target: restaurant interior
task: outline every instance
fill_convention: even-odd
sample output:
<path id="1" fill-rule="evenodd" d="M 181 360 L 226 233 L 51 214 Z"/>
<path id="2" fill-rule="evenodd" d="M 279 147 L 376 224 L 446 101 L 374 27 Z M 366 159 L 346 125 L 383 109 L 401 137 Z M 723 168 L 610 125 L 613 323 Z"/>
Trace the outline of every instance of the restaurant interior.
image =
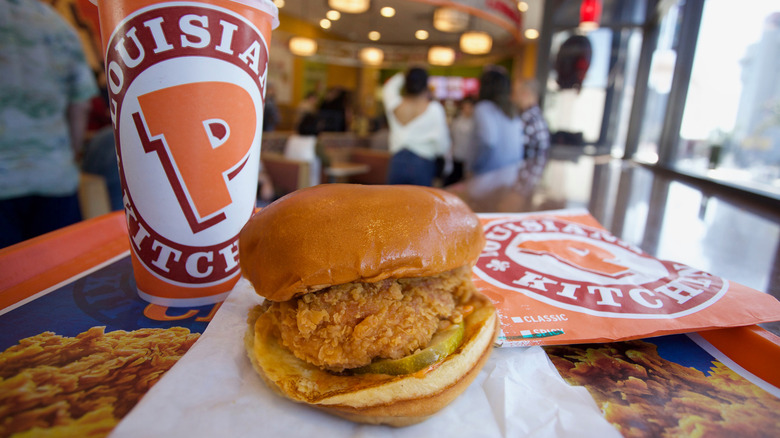
<path id="1" fill-rule="evenodd" d="M 152 202 L 134 201 L 122 166 L 126 191 L 119 185 L 114 132 L 108 108 L 97 97 L 85 147 L 107 139 L 111 169 L 82 169 L 78 194 L 83 221 L 0 250 L 0 436 L 389 436 L 776 436 L 780 426 L 780 302 L 780 253 L 780 1 L 764 0 L 273 0 L 279 19 L 269 44 L 259 172 L 247 158 L 217 176 L 251 188 L 257 172 L 257 198 L 228 199 L 227 206 L 246 215 L 227 241 L 207 229 L 228 216 L 195 217 L 181 186 L 139 171 L 132 175 Z M 392 157 L 382 85 L 410 67 L 423 67 L 429 74 L 428 91 L 452 121 L 466 98 L 478 98 L 482 74 L 490 68 L 505 71 L 513 83 L 534 80 L 551 145 L 544 153 L 453 181 L 440 171 L 433 185 L 449 193 L 386 186 Z M 427 340 L 392 358 L 375 354 L 358 367 L 316 368 L 281 338 L 331 323 L 328 311 L 315 309 L 316 299 L 337 290 L 347 299 L 334 299 L 334 320 L 373 300 L 372 289 L 393 293 L 401 311 L 389 306 L 336 328 L 365 344 L 344 349 L 346 355 L 365 352 L 375 328 L 381 342 L 402 324 L 422 325 L 402 311 L 423 310 L 440 283 L 448 285 L 443 297 L 464 300 L 444 317 L 435 316 Z M 75 27 L 97 80 L 105 86 L 101 32 L 95 0 L 39 0 L 49 4 Z M 263 295 L 247 273 L 265 270 L 300 287 L 287 301 Z M 409 264 L 436 263 L 448 244 L 474 258 L 418 278 L 404 277 Z M 309 112 L 318 114 L 317 159 L 289 152 Z M 191 13 L 187 2 L 134 1 L 129 15 Z M 395 251 L 412 260 L 391 274 L 358 271 Z M 270 16 L 245 6 L 255 0 L 199 1 L 198 8 Z M 402 407 L 404 422 L 366 425 L 343 420 L 381 423 L 370 409 Z M 146 154 L 165 142 L 145 131 L 137 112 L 132 119 Z M 282 328 L 269 321 L 283 307 L 295 310 Z M 199 234 L 215 240 L 206 247 L 175 240 Z M 318 271 L 308 286 L 295 270 L 300 266 Z M 338 343 L 317 339 L 308 343 L 317 354 Z M 357 213 L 344 207 L 345 192 L 361 200 Z M 181 218 L 157 213 L 160 198 Z M 334 278 L 342 270 L 358 276 L 341 285 Z M 412 199 L 424 191 L 436 208 Z M 263 33 L 242 16 L 252 38 Z M 338 257 L 350 258 L 350 268 L 334 267 Z M 362 208 L 380 198 L 386 210 Z M 299 196 L 330 189 L 332 197 Z M 451 238 L 456 228 L 477 238 Z M 257 91 L 253 117 L 263 111 Z M 194 156 L 192 143 L 184 143 L 184 156 Z M 368 400 L 349 406 L 355 393 Z M 390 395 L 377 391 L 389 381 Z M 404 369 L 387 373 L 388 363 Z M 149 284 L 159 296 L 142 291 Z"/>
<path id="2" fill-rule="evenodd" d="M 389 158 L 381 97 L 381 85 L 393 74 L 416 65 L 428 69 L 432 94 L 453 115 L 461 98 L 477 92 L 479 76 L 486 66 L 501 66 L 515 79 L 536 79 L 541 85 L 540 104 L 551 135 L 551 146 L 546 162 L 500 170 L 499 174 L 475 176 L 445 188 L 463 197 L 476 212 L 525 212 L 585 207 L 610 232 L 658 258 L 680 261 L 780 298 L 780 120 L 777 115 L 780 92 L 776 75 L 779 58 L 780 9 L 771 1 L 752 0 L 740 4 L 741 14 L 731 14 L 732 3 L 725 0 L 598 0 L 457 1 L 397 0 L 333 1 L 275 0 L 281 22 L 272 37 L 267 81 L 280 116 L 274 129 L 263 133 L 262 154 L 267 181 L 259 205 L 314 182 L 385 183 Z M 346 92 L 348 122 L 340 132 L 320 132 L 318 139 L 331 162 L 315 176 L 306 163 L 284 157 L 286 139 L 296 131 L 296 116 L 310 95 L 320 105 L 329 94 Z M 87 0 L 49 0 L 80 31 L 90 63 L 101 72 L 95 8 Z M 87 219 L 112 210 L 101 176 L 85 173 L 81 189 L 83 214 Z"/>

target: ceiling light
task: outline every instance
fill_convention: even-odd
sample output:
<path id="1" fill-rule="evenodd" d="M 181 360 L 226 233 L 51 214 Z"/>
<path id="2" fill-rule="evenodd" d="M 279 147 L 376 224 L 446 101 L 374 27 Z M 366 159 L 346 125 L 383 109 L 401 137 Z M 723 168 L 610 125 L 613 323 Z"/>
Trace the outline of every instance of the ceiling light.
<path id="1" fill-rule="evenodd" d="M 521 12 L 527 12 L 529 8 L 529 4 L 523 1 L 520 1 L 517 5 L 518 10 Z"/>
<path id="2" fill-rule="evenodd" d="M 370 5 L 370 0 L 328 0 L 328 5 L 332 8 L 344 13 L 358 14 L 365 12 L 369 9 Z"/>
<path id="3" fill-rule="evenodd" d="M 274 0 L 273 2 L 276 7 L 281 9 L 282 8 L 285 6 L 285 0 Z"/>
<path id="4" fill-rule="evenodd" d="M 492 47 L 492 37 L 485 32 L 475 31 L 468 31 L 470 32 L 463 33 L 460 38 L 460 47 L 462 51 L 469 54 L 480 55 L 485 54 L 490 52 Z"/>
<path id="5" fill-rule="evenodd" d="M 469 19 L 469 14 L 461 10 L 449 7 L 441 7 L 434 10 L 433 25 L 437 30 L 445 32 L 459 32 L 465 30 L 468 25 Z"/>
<path id="6" fill-rule="evenodd" d="M 379 40 L 381 37 L 381 36 L 380 32 L 376 31 L 371 31 L 370 33 L 369 31 L 368 37 L 370 40 L 375 41 Z"/>
<path id="7" fill-rule="evenodd" d="M 330 10 L 326 12 L 326 18 L 332 21 L 336 21 L 340 19 L 342 14 L 338 11 L 334 10 Z"/>
<path id="8" fill-rule="evenodd" d="M 526 30 L 525 29 L 524 35 L 526 39 L 531 40 L 537 39 L 540 35 L 538 30 L 530 28 Z"/>
<path id="9" fill-rule="evenodd" d="M 428 39 L 429 35 L 429 32 L 425 30 L 417 30 L 414 35 L 419 40 L 424 40 Z"/>
<path id="10" fill-rule="evenodd" d="M 296 36 L 291 38 L 288 45 L 290 50 L 294 55 L 301 56 L 310 56 L 316 53 L 317 49 L 317 42 L 310 38 Z"/>
<path id="11" fill-rule="evenodd" d="M 394 8 L 390 7 L 382 7 L 380 10 L 380 14 L 384 17 L 385 17 L 389 18 L 394 16 L 396 12 Z"/>
<path id="12" fill-rule="evenodd" d="M 320 19 L 320 24 L 321 28 L 325 29 L 329 29 L 330 28 L 332 24 L 330 20 L 326 19 L 322 19 L 321 21 Z"/>
<path id="13" fill-rule="evenodd" d="M 452 65 L 454 61 L 455 57 L 455 52 L 452 48 L 441 46 L 432 46 L 428 51 L 428 61 L 431 65 L 446 66 Z"/>
<path id="14" fill-rule="evenodd" d="M 384 53 L 381 49 L 374 47 L 366 47 L 361 49 L 359 53 L 359 58 L 366 64 L 373 65 L 377 65 L 381 64 L 384 58 Z"/>

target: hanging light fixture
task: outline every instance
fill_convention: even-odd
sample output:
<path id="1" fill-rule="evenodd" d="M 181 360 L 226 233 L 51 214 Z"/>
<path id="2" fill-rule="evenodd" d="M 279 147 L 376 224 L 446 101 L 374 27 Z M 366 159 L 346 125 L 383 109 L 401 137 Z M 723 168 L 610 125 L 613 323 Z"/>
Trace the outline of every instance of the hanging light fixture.
<path id="1" fill-rule="evenodd" d="M 370 5 L 370 0 L 328 0 L 328 4 L 330 8 L 337 10 L 343 13 L 359 14 L 365 12 L 369 9 Z"/>
<path id="2" fill-rule="evenodd" d="M 294 55 L 301 56 L 309 56 L 314 55 L 317 51 L 317 43 L 314 39 L 303 37 L 297 36 L 291 38 L 288 45 L 290 50 Z"/>
<path id="3" fill-rule="evenodd" d="M 591 31 L 598 28 L 601 16 L 602 9 L 601 0 L 583 0 L 580 9 L 580 20 L 579 29 L 586 31 Z"/>
<path id="4" fill-rule="evenodd" d="M 434 10 L 433 24 L 436 29 L 443 32 L 461 32 L 467 28 L 469 20 L 469 14 L 464 11 L 450 7 L 441 7 Z"/>
<path id="5" fill-rule="evenodd" d="M 384 53 L 381 49 L 374 47 L 366 47 L 361 49 L 359 53 L 359 57 L 364 64 L 373 65 L 379 65 L 383 62 L 384 58 Z"/>
<path id="6" fill-rule="evenodd" d="M 440 46 L 431 46 L 428 51 L 428 60 L 429 64 L 433 65 L 442 66 L 448 66 L 453 64 L 455 57 L 455 52 L 452 48 L 448 47 Z"/>
<path id="7" fill-rule="evenodd" d="M 487 54 L 492 50 L 492 38 L 488 33 L 480 31 L 470 31 L 462 34 L 460 38 L 460 49 L 465 53 L 477 55 Z"/>

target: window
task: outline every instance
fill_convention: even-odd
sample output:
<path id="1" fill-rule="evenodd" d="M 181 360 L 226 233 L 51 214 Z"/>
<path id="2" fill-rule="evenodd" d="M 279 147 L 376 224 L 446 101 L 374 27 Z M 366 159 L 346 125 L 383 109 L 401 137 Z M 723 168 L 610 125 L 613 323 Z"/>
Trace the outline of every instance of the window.
<path id="1" fill-rule="evenodd" d="M 674 158 L 674 167 L 678 170 L 760 192 L 780 199 L 780 68 L 780 3 L 772 0 L 745 0 L 738 2 L 727 0 L 707 0 L 704 5 L 688 91 L 683 113 L 678 146 Z"/>

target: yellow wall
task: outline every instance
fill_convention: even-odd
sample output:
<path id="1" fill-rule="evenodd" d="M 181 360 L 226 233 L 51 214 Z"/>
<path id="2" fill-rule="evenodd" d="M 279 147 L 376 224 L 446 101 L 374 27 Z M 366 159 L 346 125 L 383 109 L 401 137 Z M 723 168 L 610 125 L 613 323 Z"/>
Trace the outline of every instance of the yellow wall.
<path id="1" fill-rule="evenodd" d="M 321 39 L 340 40 L 329 33 L 304 21 L 289 16 L 280 11 L 280 25 L 274 32 L 280 32 L 317 39 Z M 355 67 L 332 65 L 327 65 L 327 87 L 342 87 L 354 91 L 358 90 L 360 69 Z M 303 89 L 304 81 L 304 71 L 306 63 L 305 59 L 300 57 L 295 57 L 293 64 L 293 85 L 291 106 L 297 106 L 304 94 L 306 90 Z"/>

